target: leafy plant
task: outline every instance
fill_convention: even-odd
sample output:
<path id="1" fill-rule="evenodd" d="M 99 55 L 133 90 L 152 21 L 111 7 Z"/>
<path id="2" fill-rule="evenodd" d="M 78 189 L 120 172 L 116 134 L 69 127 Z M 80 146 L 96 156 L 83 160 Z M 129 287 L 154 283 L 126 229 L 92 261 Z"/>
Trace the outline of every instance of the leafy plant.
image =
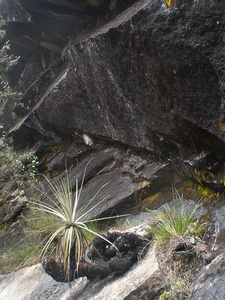
<path id="1" fill-rule="evenodd" d="M 156 215 L 157 221 L 153 223 L 150 227 L 150 231 L 153 235 L 156 242 L 160 243 L 164 240 L 171 240 L 173 237 L 178 236 L 188 235 L 190 238 L 190 240 L 193 244 L 195 236 L 199 235 L 204 228 L 195 217 L 196 210 L 201 206 L 200 202 L 195 205 L 194 209 L 190 213 L 184 206 L 183 200 L 183 196 L 181 195 L 175 190 L 173 194 L 174 200 L 175 198 L 176 204 L 171 207 L 167 204 L 164 205 L 164 212 L 159 211 Z"/>
<path id="2" fill-rule="evenodd" d="M 61 254 L 66 274 L 69 274 L 70 267 L 71 251 L 72 247 L 75 247 L 75 259 L 78 271 L 79 265 L 84 249 L 88 244 L 88 234 L 93 234 L 100 237 L 111 245 L 112 243 L 92 229 L 88 224 L 102 220 L 108 219 L 114 217 L 104 218 L 97 218 L 90 220 L 85 220 L 93 210 L 95 208 L 106 199 L 108 198 L 108 195 L 95 205 L 92 205 L 93 201 L 96 197 L 107 184 L 103 185 L 90 200 L 86 206 L 80 210 L 78 210 L 78 206 L 84 182 L 85 175 L 88 163 L 85 168 L 80 188 L 78 185 L 78 180 L 76 180 L 76 188 L 73 200 L 73 194 L 70 174 L 66 170 L 66 178 L 55 183 L 54 185 L 46 178 L 53 193 L 59 204 L 55 203 L 51 197 L 47 196 L 47 197 L 51 204 L 39 202 L 33 207 L 44 214 L 52 215 L 56 225 L 44 246 L 40 255 L 44 255 L 52 243 L 57 239 L 58 241 L 57 245 L 59 253 Z"/>
<path id="3" fill-rule="evenodd" d="M 102 221 L 101 224 L 95 219 L 92 220 L 90 220 L 90 223 L 87 223 L 87 227 L 94 232 L 94 234 L 90 232 L 85 231 L 87 232 L 85 234 L 89 242 L 89 243 L 93 241 L 92 240 L 96 237 L 96 233 L 99 234 L 101 234 L 105 229 L 105 228 L 109 226 L 109 223 L 107 219 L 104 223 L 104 220 L 102 224 Z"/>
<path id="4" fill-rule="evenodd" d="M 32 152 L 18 153 L 13 148 L 13 144 L 12 139 L 6 138 L 4 134 L 0 140 L 0 173 L 2 182 L 13 181 L 16 183 L 18 188 L 23 188 L 25 183 L 37 181 L 36 180 L 38 173 L 37 171 L 38 159 Z"/>

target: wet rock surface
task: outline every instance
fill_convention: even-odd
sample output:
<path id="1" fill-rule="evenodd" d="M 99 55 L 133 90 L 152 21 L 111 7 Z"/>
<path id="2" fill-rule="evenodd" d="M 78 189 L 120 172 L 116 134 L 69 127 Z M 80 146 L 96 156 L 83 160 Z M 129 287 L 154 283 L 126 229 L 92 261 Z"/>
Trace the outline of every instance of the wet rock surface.
<path id="1" fill-rule="evenodd" d="M 10 76 L 13 84 L 16 84 L 19 76 L 22 72 L 22 82 L 20 81 L 18 86 L 24 90 L 24 84 L 31 84 L 56 60 L 60 58 L 60 53 L 70 40 L 74 40 L 100 23 L 104 18 L 109 19 L 114 15 L 124 10 L 130 5 L 136 1 L 132 0 L 125 0 L 121 2 L 113 0 L 99 1 L 92 0 L 78 1 L 46 0 L 42 1 L 38 0 L 34 2 L 26 0 L 10 0 L 4 2 L 1 9 L 4 13 L 8 23 L 7 38 L 11 40 L 12 44 L 12 50 L 22 57 L 17 67 Z"/>
<path id="2" fill-rule="evenodd" d="M 223 1 L 211 1 L 210 4 L 204 0 L 195 2 L 181 1 L 177 8 L 167 9 L 160 0 L 146 1 L 142 0 L 134 4 L 114 20 L 70 46 L 65 52 L 66 63 L 58 75 L 50 80 L 45 78 L 47 74 L 63 65 L 63 61 L 46 72 L 34 86 L 29 86 L 15 109 L 17 113 L 26 112 L 26 116 L 11 129 L 10 133 L 19 147 L 31 146 L 41 141 L 58 143 L 62 137 L 80 137 L 84 134 L 110 142 L 121 143 L 137 149 L 151 152 L 166 159 L 171 159 L 178 165 L 180 170 L 201 183 L 208 184 L 211 188 L 220 189 L 220 178 L 210 178 L 210 173 L 217 174 L 224 160 L 225 138 L 223 131 L 224 57 L 224 13 L 225 9 Z M 35 85 L 39 85 L 46 89 L 34 89 Z M 196 175 L 195 168 L 201 173 Z"/>

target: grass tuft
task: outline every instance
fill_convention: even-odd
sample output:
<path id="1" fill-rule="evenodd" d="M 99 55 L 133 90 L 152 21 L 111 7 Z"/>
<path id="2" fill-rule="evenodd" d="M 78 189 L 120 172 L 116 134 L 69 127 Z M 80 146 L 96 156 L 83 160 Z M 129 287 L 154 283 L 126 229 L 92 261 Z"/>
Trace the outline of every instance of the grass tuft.
<path id="1" fill-rule="evenodd" d="M 195 218 L 195 214 L 197 210 L 202 204 L 201 202 L 197 203 L 194 208 L 191 212 L 184 207 L 183 196 L 178 193 L 177 190 L 173 190 L 173 197 L 175 200 L 176 204 L 171 207 L 167 204 L 164 205 L 164 212 L 159 211 L 156 215 L 156 221 L 150 226 L 149 230 L 152 234 L 156 242 L 161 243 L 166 240 L 170 240 L 177 236 L 189 236 L 191 243 L 195 243 L 195 237 L 199 235 L 204 228 L 204 226 Z"/>

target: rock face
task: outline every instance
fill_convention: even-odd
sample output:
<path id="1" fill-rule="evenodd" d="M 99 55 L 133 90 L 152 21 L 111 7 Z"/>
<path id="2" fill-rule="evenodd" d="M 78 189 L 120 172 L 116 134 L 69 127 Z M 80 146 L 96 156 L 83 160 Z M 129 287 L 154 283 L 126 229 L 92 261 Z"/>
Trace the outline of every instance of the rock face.
<path id="1" fill-rule="evenodd" d="M 164 163 L 154 161 L 150 159 L 145 159 L 129 153 L 121 153 L 117 148 L 108 148 L 91 153 L 84 158 L 80 164 L 71 168 L 72 188 L 75 193 L 76 188 L 75 186 L 77 178 L 80 185 L 82 179 L 85 167 L 89 161 L 86 171 L 84 184 L 80 199 L 78 209 L 82 210 L 83 207 L 91 208 L 87 205 L 94 195 L 97 195 L 92 201 L 92 206 L 96 206 L 85 218 L 89 219 L 98 216 L 105 217 L 131 213 L 134 213 L 135 209 L 138 210 L 137 206 L 141 207 L 148 196 L 155 193 L 164 188 L 170 189 L 176 173 L 173 173 L 169 165 Z M 57 181 L 65 178 L 66 172 L 54 177 L 52 181 Z M 51 191 L 47 183 L 43 181 L 45 191 L 51 196 Z M 157 208 L 163 203 L 158 200 L 156 204 L 152 204 L 151 209 Z M 58 161 L 56 155 L 55 159 Z"/>
<path id="2" fill-rule="evenodd" d="M 49 66 L 53 61 L 59 57 L 62 50 L 68 42 L 76 39 L 78 35 L 89 30 L 101 22 L 103 18 L 111 18 L 113 14 L 123 11 L 136 0 L 125 0 L 121 2 L 114 0 L 87 0 L 81 1 L 77 0 L 73 1 L 53 0 L 39 0 L 35 1 L 23 0 L 4 0 L 1 9 L 5 14 L 6 19 L 8 23 L 7 38 L 11 40 L 12 44 L 12 51 L 18 53 L 21 57 L 19 64 L 16 70 L 21 74 L 23 67 L 22 79 L 16 87 L 28 89 L 28 84 L 32 84 Z M 11 78 L 15 85 L 18 78 L 13 70 Z M 30 61 L 29 65 L 26 64 Z"/>
<path id="3" fill-rule="evenodd" d="M 225 255 L 223 254 L 222 254 L 217 257 L 208 265 L 202 270 L 193 286 L 193 296 L 190 298 L 193 300 L 200 300 L 204 299 L 208 300 L 215 299 L 221 300 L 225 298 L 225 291 L 223 287 L 224 287 L 225 281 L 225 269 L 224 265 L 225 259 Z"/>
<path id="4" fill-rule="evenodd" d="M 66 163 L 71 166 L 72 178 L 80 178 L 87 162 L 94 157 L 86 176 L 85 187 L 82 194 L 82 206 L 105 183 L 110 182 L 101 196 L 110 195 L 106 203 L 94 211 L 92 216 L 132 211 L 135 203 L 141 205 L 148 195 L 174 182 L 171 161 L 183 172 L 196 180 L 220 191 L 224 189 L 225 131 L 225 58 L 224 54 L 225 38 L 225 4 L 224 0 L 201 0 L 197 1 L 181 0 L 177 7 L 167 9 L 160 0 L 121 1 L 111 0 L 64 1 L 60 0 L 7 0 L 6 5 L 9 26 L 7 35 L 12 42 L 12 51 L 21 56 L 21 60 L 15 71 L 17 75 L 11 82 L 24 93 L 12 109 L 12 104 L 6 104 L 6 112 L 3 116 L 5 128 L 14 139 L 15 148 L 32 148 L 41 159 L 40 170 L 49 172 L 52 177 L 62 171 Z M 101 291 L 102 285 L 95 284 L 87 292 L 83 284 L 64 299 L 84 299 L 92 293 L 92 299 L 108 299 L 115 289 L 115 299 L 135 299 L 135 290 L 137 282 L 149 288 L 150 294 L 155 283 L 158 288 L 162 286 L 157 273 L 158 264 L 147 261 L 145 265 L 138 263 L 138 268 L 132 268 L 127 277 L 122 277 L 106 286 Z M 197 282 L 194 289 L 196 297 L 203 297 L 202 286 L 208 275 L 207 270 L 201 281 Z M 219 262 L 219 271 L 223 272 L 220 258 L 209 265 Z M 33 292 L 30 299 L 34 299 L 37 291 L 35 286 Z M 103 15 L 105 19 L 101 26 L 97 26 Z M 1 296 L 8 292 L 4 284 Z M 149 272 L 153 275 L 154 279 L 148 279 Z M 117 17 L 113 19 L 112 13 L 117 13 Z M 223 277 L 219 283 L 223 285 Z M 45 288 L 43 300 L 47 292 Z M 156 208 L 162 203 L 157 202 Z"/>
<path id="5" fill-rule="evenodd" d="M 19 191 L 18 189 L 11 194 L 5 199 L 5 203 L 0 202 L 0 222 L 6 222 L 12 219 L 23 209 L 27 201 L 28 201 L 24 191 Z"/>
<path id="6" fill-rule="evenodd" d="M 52 297 L 55 299 L 60 299 L 69 291 L 71 287 L 69 283 L 56 283 L 51 277 L 46 275 L 40 264 L 29 267 L 24 268 L 5 276 L 2 276 L 0 280 L 0 300 L 9 299 L 15 300 L 42 299 L 46 299 Z M 80 280 L 79 279 L 71 286 L 78 290 L 86 285 L 88 280 L 85 277 Z"/>
<path id="7" fill-rule="evenodd" d="M 40 265 L 35 265 L 30 268 L 24 268 L 8 275 L 2 277 L 0 281 L 0 300 L 4 300 L 9 298 L 12 300 L 26 300 L 54 298 L 56 300 L 64 300 L 75 299 L 79 300 L 90 299 L 122 299 L 136 299 L 131 297 L 143 289 L 149 291 L 148 295 L 154 296 L 163 285 L 159 268 L 156 258 L 154 249 L 151 249 L 143 260 L 140 261 L 132 267 L 130 271 L 118 278 L 108 277 L 103 280 L 97 280 L 89 284 L 88 278 L 80 278 L 75 280 L 71 283 L 58 283 L 51 278 L 50 276 L 46 275 Z"/>
<path id="8" fill-rule="evenodd" d="M 92 137 L 125 144 L 131 147 L 153 152 L 167 159 L 178 154 L 189 174 L 196 168 L 208 172 L 217 173 L 219 169 L 218 164 L 224 160 L 225 136 L 223 132 L 224 126 L 224 16 L 225 6 L 224 1 L 181 1 L 177 8 L 167 9 L 160 0 L 146 1 L 142 0 L 134 4 L 114 20 L 70 46 L 64 52 L 64 60 L 45 72 L 27 90 L 15 107 L 15 111 L 21 119 L 10 131 L 18 147 L 31 146 L 41 140 L 51 142 L 66 136 L 79 138 L 85 133 Z M 46 83 L 46 88 L 36 88 Z M 50 76 L 51 71 L 54 76 Z"/>

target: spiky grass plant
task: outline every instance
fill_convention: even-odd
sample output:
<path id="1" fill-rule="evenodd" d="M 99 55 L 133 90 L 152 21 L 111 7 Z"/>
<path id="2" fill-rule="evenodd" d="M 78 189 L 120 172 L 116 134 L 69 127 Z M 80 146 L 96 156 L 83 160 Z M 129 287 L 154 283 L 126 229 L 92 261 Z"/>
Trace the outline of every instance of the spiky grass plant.
<path id="1" fill-rule="evenodd" d="M 54 216 L 56 224 L 55 228 L 42 249 L 41 255 L 44 256 L 51 244 L 58 238 L 58 249 L 63 261 L 65 274 L 69 274 L 70 268 L 71 250 L 73 246 L 75 249 L 75 259 L 77 267 L 76 270 L 78 271 L 79 264 L 85 247 L 88 245 L 88 233 L 100 237 L 108 243 L 112 244 L 110 241 L 91 229 L 88 225 L 91 222 L 113 218 L 114 217 L 104 218 L 97 218 L 90 220 L 85 220 L 95 208 L 108 198 L 109 194 L 96 204 L 93 206 L 93 201 L 96 197 L 108 183 L 104 184 L 90 200 L 86 206 L 80 210 L 77 210 L 83 187 L 86 170 L 89 163 L 88 163 L 85 168 L 80 187 L 78 185 L 78 181 L 76 178 L 76 184 L 75 195 L 73 196 L 71 177 L 68 171 L 66 171 L 66 178 L 59 181 L 53 184 L 46 178 L 53 194 L 58 203 L 49 196 L 47 196 L 51 204 L 48 204 L 41 202 L 36 203 L 35 208 L 41 212 Z"/>
<path id="2" fill-rule="evenodd" d="M 158 211 L 156 215 L 156 219 L 157 221 L 153 223 L 150 227 L 150 231 L 153 235 L 156 242 L 160 243 L 164 240 L 171 240 L 173 237 L 186 235 L 190 237 L 190 241 L 194 244 L 195 238 L 205 227 L 195 218 L 195 214 L 202 204 L 201 201 L 197 203 L 191 212 L 186 208 L 184 207 L 183 196 L 179 194 L 177 190 L 173 189 L 173 197 L 175 200 L 175 205 L 170 207 L 167 203 L 164 206 L 164 211 Z"/>

